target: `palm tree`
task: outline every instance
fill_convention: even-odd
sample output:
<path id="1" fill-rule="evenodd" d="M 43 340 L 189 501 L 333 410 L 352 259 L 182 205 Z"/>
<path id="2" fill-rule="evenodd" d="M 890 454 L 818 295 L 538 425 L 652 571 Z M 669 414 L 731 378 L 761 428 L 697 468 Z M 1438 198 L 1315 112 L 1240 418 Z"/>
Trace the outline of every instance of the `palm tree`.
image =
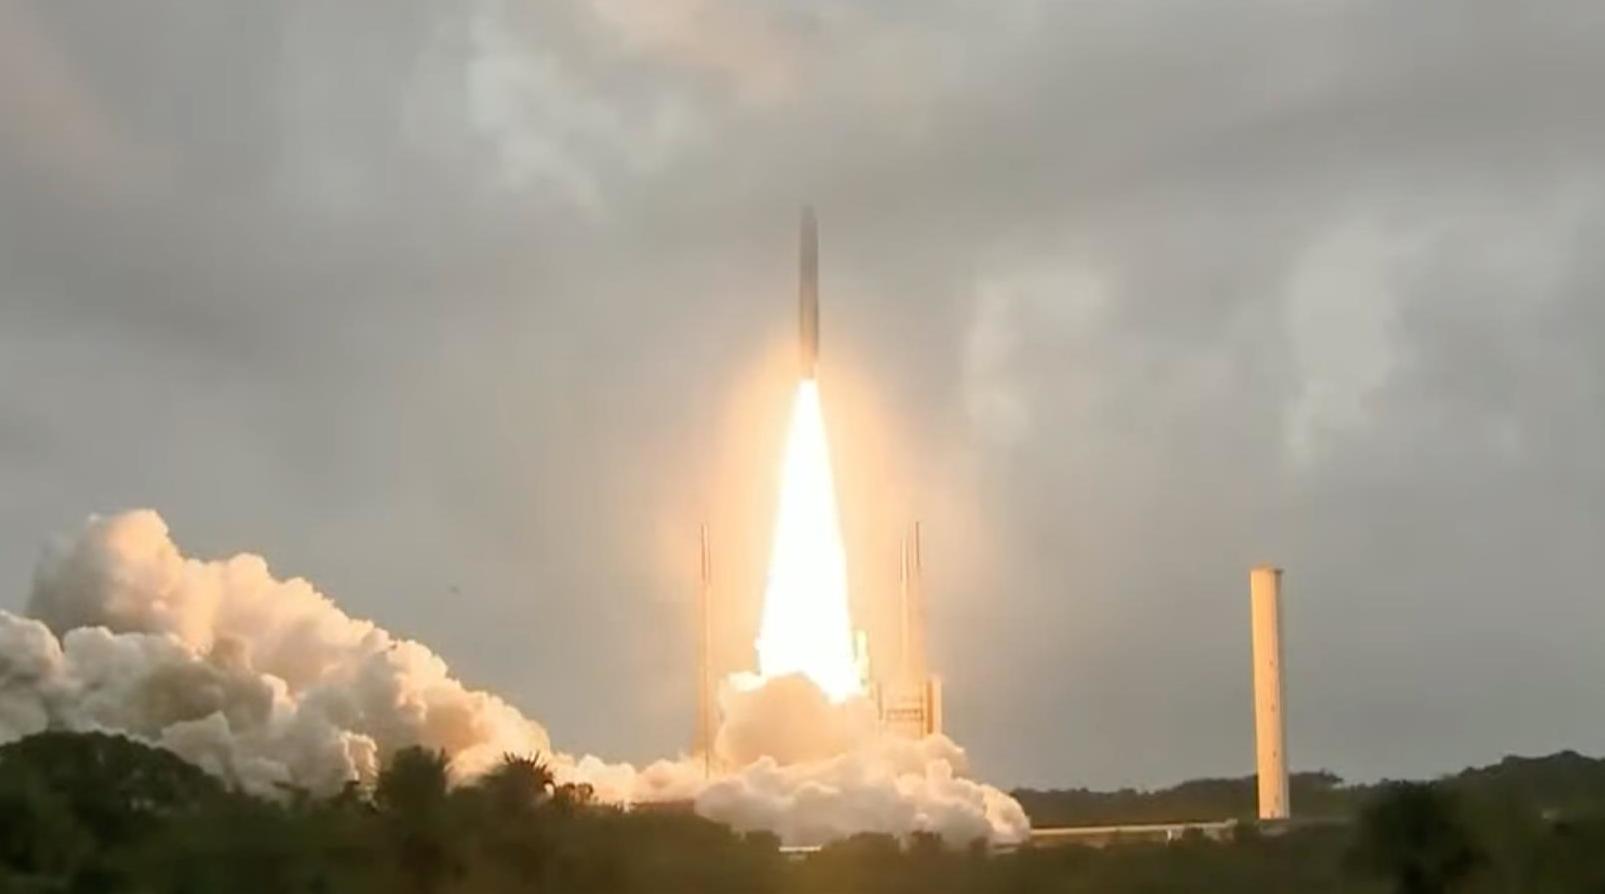
<path id="1" fill-rule="evenodd" d="M 557 831 L 544 815 L 544 809 L 552 800 L 555 780 L 548 766 L 537 756 L 506 754 L 500 764 L 485 774 L 463 792 L 468 824 L 477 845 L 475 869 L 488 874 L 497 890 L 528 890 L 536 886 L 548 868 L 555 845 Z"/>
<path id="2" fill-rule="evenodd" d="M 461 871 L 461 846 L 449 817 L 449 760 L 443 752 L 411 747 L 397 752 L 378 778 L 374 801 L 384 821 L 385 843 L 405 887 L 420 894 L 431 894 L 442 889 L 445 881 Z"/>
<path id="3" fill-rule="evenodd" d="M 440 810 L 443 806 L 449 793 L 449 760 L 444 753 L 415 746 L 397 751 L 388 766 L 383 769 L 378 778 L 375 790 L 375 805 L 383 812 L 389 814 L 418 814 Z"/>
<path id="4" fill-rule="evenodd" d="M 500 764 L 480 778 L 475 787 L 486 801 L 489 809 L 503 817 L 526 816 L 549 798 L 555 784 L 555 778 L 548 766 L 537 756 L 509 754 L 504 755 Z"/>

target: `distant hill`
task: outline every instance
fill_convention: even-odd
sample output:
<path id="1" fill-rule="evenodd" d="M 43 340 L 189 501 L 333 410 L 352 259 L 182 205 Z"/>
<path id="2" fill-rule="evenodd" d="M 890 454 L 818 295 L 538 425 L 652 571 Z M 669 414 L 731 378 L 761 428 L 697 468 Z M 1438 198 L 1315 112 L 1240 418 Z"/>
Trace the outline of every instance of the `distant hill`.
<path id="1" fill-rule="evenodd" d="M 1084 789 L 1037 790 L 1028 788 L 1012 791 L 1036 827 L 1078 826 L 1182 822 L 1253 818 L 1256 813 L 1256 779 L 1249 776 L 1188 781 L 1166 789 L 1099 791 Z M 1466 770 L 1440 781 L 1469 796 L 1516 800 L 1539 811 L 1564 815 L 1605 810 L 1605 759 L 1590 758 L 1570 750 L 1542 757 L 1508 757 L 1494 765 Z M 1353 815 L 1379 785 L 1350 785 L 1331 772 L 1295 773 L 1290 781 L 1295 815 L 1313 818 L 1341 818 Z"/>
<path id="2" fill-rule="evenodd" d="M 1534 758 L 1511 756 L 1494 765 L 1466 770 L 1443 781 L 1452 788 L 1465 793 L 1494 798 L 1518 800 L 1528 807 L 1560 816 L 1605 811 L 1605 759 L 1591 758 L 1568 750 L 1547 756 Z"/>

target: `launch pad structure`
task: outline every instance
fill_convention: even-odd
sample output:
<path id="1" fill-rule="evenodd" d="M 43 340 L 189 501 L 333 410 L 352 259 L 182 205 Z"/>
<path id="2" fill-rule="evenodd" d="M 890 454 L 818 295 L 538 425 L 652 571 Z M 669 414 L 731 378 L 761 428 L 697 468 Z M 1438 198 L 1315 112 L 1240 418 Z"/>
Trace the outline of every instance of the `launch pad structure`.
<path id="1" fill-rule="evenodd" d="M 899 660 L 891 673 L 878 677 L 872 675 L 864 681 L 877 710 L 883 730 L 911 738 L 942 733 L 942 689 L 941 678 L 930 673 L 927 656 L 921 537 L 921 525 L 915 521 L 901 548 L 898 602 Z"/>
<path id="2" fill-rule="evenodd" d="M 897 660 L 884 666 L 871 661 L 866 631 L 853 630 L 861 690 L 874 706 L 882 729 L 888 733 L 915 739 L 943 732 L 943 694 L 941 678 L 930 673 L 927 652 L 920 523 L 914 522 L 902 540 L 897 595 Z M 719 717 L 717 672 L 713 658 L 713 614 L 715 610 L 708 527 L 705 523 L 700 530 L 697 655 L 697 697 L 693 753 L 702 756 L 706 773 L 713 775 Z M 817 380 L 819 348 L 818 224 L 812 207 L 802 209 L 799 237 L 799 283 L 798 300 L 799 374 L 803 380 Z"/>
<path id="3" fill-rule="evenodd" d="M 897 661 L 882 664 L 871 659 L 866 631 L 854 630 L 862 694 L 874 707 L 882 731 L 912 740 L 943 733 L 944 718 L 942 677 L 930 672 L 926 649 L 926 623 L 922 583 L 923 565 L 920 547 L 921 525 L 915 522 L 902 543 L 897 608 Z M 692 754 L 699 756 L 709 777 L 716 771 L 716 741 L 720 720 L 717 700 L 719 675 L 713 655 L 713 617 L 717 609 L 712 582 L 711 549 L 706 524 L 701 527 L 697 605 L 696 703 Z"/>

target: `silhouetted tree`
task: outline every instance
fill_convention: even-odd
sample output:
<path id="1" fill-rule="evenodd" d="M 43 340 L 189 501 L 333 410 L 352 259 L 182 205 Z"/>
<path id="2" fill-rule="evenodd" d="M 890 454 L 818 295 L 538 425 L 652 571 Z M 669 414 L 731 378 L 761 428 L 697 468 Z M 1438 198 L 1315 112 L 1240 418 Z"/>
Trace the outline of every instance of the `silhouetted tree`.
<path id="1" fill-rule="evenodd" d="M 1351 865 L 1363 873 L 1390 881 L 1396 894 L 1445 894 L 1470 877 L 1484 859 L 1470 829 L 1464 823 L 1455 798 L 1441 786 L 1419 783 L 1393 783 L 1385 786 L 1360 814 L 1350 858 Z"/>
<path id="2" fill-rule="evenodd" d="M 397 751 L 380 774 L 375 787 L 374 800 L 382 821 L 383 839 L 387 853 L 403 888 L 423 894 L 432 894 L 443 889 L 445 882 L 461 872 L 460 843 L 450 815 L 449 760 L 443 752 L 412 747 Z"/>
<path id="3" fill-rule="evenodd" d="M 501 763 L 458 794 L 461 810 L 466 813 L 464 830 L 474 839 L 476 857 L 469 866 L 478 885 L 503 890 L 533 891 L 549 868 L 554 847 L 552 823 L 543 814 L 551 802 L 554 778 L 547 765 L 537 757 L 506 754 Z"/>
<path id="4" fill-rule="evenodd" d="M 153 748 L 116 734 L 50 732 L 34 735 L 0 748 L 0 828 L 5 833 L 0 848 L 12 866 L 34 876 L 58 879 L 67 887 L 79 890 L 119 890 L 133 883 L 127 862 L 169 821 L 214 809 L 225 798 L 225 790 L 217 780 L 168 751 Z"/>
<path id="5" fill-rule="evenodd" d="M 485 774 L 472 787 L 485 799 L 487 808 L 505 817 L 528 816 L 549 799 L 556 780 L 549 768 L 538 757 L 506 754 L 499 765 Z"/>

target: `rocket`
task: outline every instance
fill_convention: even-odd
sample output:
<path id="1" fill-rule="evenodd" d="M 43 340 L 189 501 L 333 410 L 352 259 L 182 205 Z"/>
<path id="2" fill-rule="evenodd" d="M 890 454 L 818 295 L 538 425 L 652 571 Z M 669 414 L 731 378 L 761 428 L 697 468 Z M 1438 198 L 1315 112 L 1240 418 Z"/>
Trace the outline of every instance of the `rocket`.
<path id="1" fill-rule="evenodd" d="M 800 341 L 800 374 L 803 379 L 816 379 L 819 342 L 818 279 L 818 244 L 817 223 L 812 207 L 804 207 L 801 218 L 800 241 L 799 335 Z"/>

